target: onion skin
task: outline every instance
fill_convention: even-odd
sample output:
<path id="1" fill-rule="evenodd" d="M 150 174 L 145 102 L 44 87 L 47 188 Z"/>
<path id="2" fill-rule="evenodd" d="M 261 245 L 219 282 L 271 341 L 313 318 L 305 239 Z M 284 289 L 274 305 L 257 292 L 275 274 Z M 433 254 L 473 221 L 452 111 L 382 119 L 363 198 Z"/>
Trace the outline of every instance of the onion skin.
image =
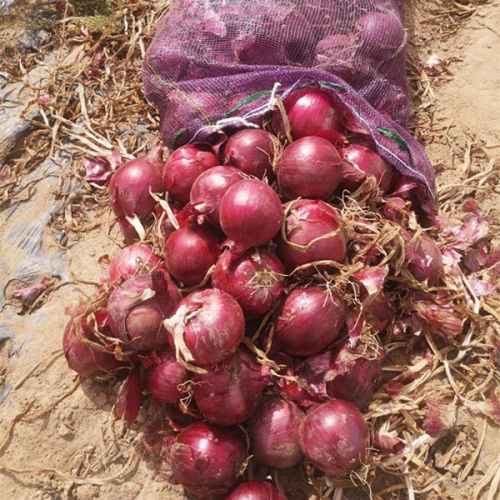
<path id="1" fill-rule="evenodd" d="M 89 346 L 79 341 L 75 334 L 74 323 L 74 319 L 71 319 L 66 326 L 63 338 L 63 349 L 66 360 L 70 369 L 74 371 L 83 378 L 112 373 L 124 366 L 121 362 L 116 359 L 112 353 L 107 353 L 90 348 Z M 92 336 L 92 332 L 85 324 L 85 320 L 82 319 L 80 325 L 80 334 L 83 338 L 88 339 Z"/>
<path id="2" fill-rule="evenodd" d="M 200 174 L 212 167 L 217 166 L 219 162 L 216 155 L 207 148 L 193 145 L 187 145 L 181 147 L 173 152 L 171 156 L 165 162 L 163 174 L 164 187 L 168 191 L 170 198 L 182 204 L 187 204 L 190 199 L 190 193 L 193 183 Z"/>
<path id="3" fill-rule="evenodd" d="M 230 426 L 238 424 L 249 418 L 255 410 L 260 401 L 262 392 L 270 382 L 269 369 L 259 364 L 253 355 L 249 351 L 241 349 L 232 356 L 220 364 L 208 369 L 206 374 L 194 374 L 193 392 L 196 403 L 204 417 L 211 422 L 219 425 Z"/>
<path id="4" fill-rule="evenodd" d="M 285 496 L 278 491 L 271 483 L 264 481 L 250 480 L 252 481 L 246 481 L 240 484 L 225 500 L 287 500 Z"/>
<path id="5" fill-rule="evenodd" d="M 388 192 L 391 186 L 393 178 L 393 168 L 379 155 L 371 149 L 360 144 L 352 144 L 347 147 L 340 149 L 340 155 L 346 164 L 344 166 L 344 179 L 343 186 L 350 191 L 353 191 L 370 176 L 376 179 L 377 185 L 382 192 Z"/>
<path id="6" fill-rule="evenodd" d="M 123 219 L 136 216 L 143 222 L 152 215 L 156 205 L 156 201 L 150 196 L 150 190 L 154 193 L 160 193 L 164 192 L 164 187 L 162 179 L 162 149 L 159 147 L 154 147 L 147 155 L 128 162 L 117 169 L 112 176 L 110 181 L 109 188 L 110 203 L 114 212 L 119 219 Z"/>
<path id="7" fill-rule="evenodd" d="M 219 214 L 220 205 L 222 198 L 226 192 L 231 186 L 245 178 L 239 169 L 229 166 L 216 166 L 202 173 L 194 182 L 190 192 L 190 203 L 197 212 L 206 215 L 210 221 L 218 226 L 220 225 Z"/>
<path id="8" fill-rule="evenodd" d="M 259 463 L 273 468 L 284 469 L 295 467 L 304 457 L 299 445 L 298 430 L 305 417 L 304 413 L 292 402 L 281 399 L 272 399 L 259 406 L 251 420 L 248 429 L 253 455 Z"/>
<path id="9" fill-rule="evenodd" d="M 320 137 L 303 137 L 286 147 L 279 161 L 277 172 L 277 178 L 282 196 L 288 199 L 294 199 L 299 197 L 321 199 L 328 199 L 333 193 L 342 178 L 342 160 L 337 150 L 330 142 Z"/>
<path id="10" fill-rule="evenodd" d="M 175 356 L 172 352 L 168 350 L 158 354 L 159 358 L 159 363 L 147 370 L 146 375 L 146 382 L 147 388 L 152 398 L 157 401 L 164 403 L 178 403 L 181 399 L 184 393 L 177 388 L 188 380 L 188 372 L 182 365 L 177 362 Z"/>
<path id="11" fill-rule="evenodd" d="M 308 356 L 318 353 L 332 343 L 339 335 L 345 323 L 346 316 L 344 307 L 340 299 L 334 294 L 322 287 L 315 286 L 309 287 L 302 286 L 296 288 L 286 297 L 282 301 L 277 313 L 277 320 L 275 326 L 275 335 L 278 343 L 286 353 L 297 356 Z"/>
<path id="12" fill-rule="evenodd" d="M 277 254 L 288 272 L 293 271 L 296 267 L 313 262 L 323 260 L 331 260 L 339 262 L 344 259 L 346 250 L 346 241 L 344 225 L 339 213 L 336 209 L 319 200 L 297 200 L 286 205 L 287 214 L 281 234 L 277 241 Z M 302 246 L 296 249 L 293 244 Z M 283 236 L 283 232 L 286 237 L 286 242 Z"/>
<path id="13" fill-rule="evenodd" d="M 221 248 L 218 236 L 209 229 L 201 226 L 188 225 L 179 229 L 171 234 L 165 243 L 164 252 L 165 265 L 169 273 L 177 280 L 185 286 L 193 286 L 201 282 L 207 273 L 211 266 L 215 264 L 221 252 Z"/>
<path id="14" fill-rule="evenodd" d="M 171 447 L 170 456 L 171 465 L 175 478 L 188 492 L 201 499 L 215 498 L 225 494 L 234 484 L 246 458 L 246 446 L 243 433 L 237 428 L 220 427 L 206 422 L 198 422 L 189 426 L 180 433 Z"/>
<path id="15" fill-rule="evenodd" d="M 262 179 L 267 176 L 268 178 L 273 176 L 273 163 L 275 155 L 275 142 L 277 139 L 267 131 L 259 129 L 246 129 L 238 132 L 229 138 L 224 148 L 223 163 L 237 168 L 246 174 Z"/>
<path id="16" fill-rule="evenodd" d="M 180 292 L 174 283 L 162 271 L 155 271 L 150 275 L 144 275 L 130 278 L 124 282 L 111 293 L 107 307 L 109 318 L 110 327 L 114 335 L 123 341 L 127 349 L 146 350 L 158 348 L 165 344 L 167 340 L 163 325 L 163 321 L 172 311 L 182 298 Z M 155 295 L 145 301 L 140 296 L 148 290 L 155 291 Z"/>
<path id="17" fill-rule="evenodd" d="M 147 274 L 160 266 L 160 258 L 154 254 L 154 250 L 151 246 L 142 244 L 137 244 L 128 246 L 122 249 L 111 261 L 108 268 L 108 274 L 109 280 L 113 283 L 119 283 L 133 276 L 138 275 Z"/>
<path id="18" fill-rule="evenodd" d="M 244 336 L 245 325 L 243 313 L 235 299 L 225 292 L 215 289 L 208 289 L 192 293 L 186 297 L 180 302 L 172 313 L 169 319 L 164 322 L 169 333 L 168 340 L 172 348 L 181 347 L 179 340 L 175 338 L 177 334 L 181 338 L 192 356 L 191 360 L 182 355 L 186 361 L 192 361 L 194 365 L 208 366 L 225 360 L 235 353 Z"/>
<path id="19" fill-rule="evenodd" d="M 326 92 L 318 88 L 307 87 L 293 91 L 283 102 L 288 117 L 292 138 L 295 140 L 310 136 L 322 137 L 334 143 L 342 143 L 345 139 L 342 132 L 341 117 L 341 113 L 333 97 Z M 285 134 L 285 129 L 280 111 L 276 109 L 273 114 L 272 123 L 273 128 L 278 135 L 283 137 Z"/>
<path id="20" fill-rule="evenodd" d="M 369 444 L 369 433 L 367 424 L 363 416 L 355 406 L 348 402 L 340 400 L 333 400 L 317 406 L 309 411 L 299 430 L 299 440 L 300 446 L 306 458 L 316 467 L 327 474 L 338 476 L 346 474 L 358 467 L 367 455 Z"/>
<path id="21" fill-rule="evenodd" d="M 236 245 L 241 252 L 252 247 L 267 245 L 277 235 L 280 228 L 283 216 L 283 210 L 279 197 L 269 185 L 259 180 L 249 179 L 237 183 L 228 190 L 222 199 L 220 207 L 220 222 L 222 230 Z"/>
<path id="22" fill-rule="evenodd" d="M 122 384 L 118 393 L 114 410 L 114 414 L 116 418 L 125 420 L 130 426 L 136 421 L 142 402 L 142 394 L 139 369 L 136 367 L 131 369 L 130 373 Z"/>
<path id="23" fill-rule="evenodd" d="M 246 317 L 249 318 L 263 315 L 268 312 L 282 295 L 284 288 L 284 269 L 279 259 L 267 249 L 263 248 L 249 249 L 244 255 L 239 255 L 232 251 L 228 251 L 221 255 L 217 262 L 212 278 L 212 286 L 228 293 L 235 298 L 241 307 Z"/>
<path id="24" fill-rule="evenodd" d="M 417 241 L 411 242 L 412 236 L 409 232 L 405 231 L 404 235 L 407 242 L 405 246 L 405 252 L 408 270 L 418 281 L 427 282 L 429 286 L 434 286 L 438 285 L 441 279 L 444 274 L 444 270 L 441 251 L 434 240 L 430 237 L 422 233 Z"/>

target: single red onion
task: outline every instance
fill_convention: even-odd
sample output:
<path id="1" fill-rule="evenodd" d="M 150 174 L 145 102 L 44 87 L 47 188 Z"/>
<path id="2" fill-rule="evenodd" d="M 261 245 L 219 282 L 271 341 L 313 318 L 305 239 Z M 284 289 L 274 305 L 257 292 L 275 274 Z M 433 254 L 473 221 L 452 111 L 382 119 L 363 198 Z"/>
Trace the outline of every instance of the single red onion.
<path id="1" fill-rule="evenodd" d="M 226 494 L 236 482 L 238 476 L 242 471 L 247 454 L 244 433 L 238 428 L 221 427 L 207 422 L 198 422 L 189 426 L 178 435 L 170 450 L 170 462 L 175 478 L 188 492 L 201 499 L 215 498 Z"/>
<path id="2" fill-rule="evenodd" d="M 285 98 L 283 103 L 287 114 L 292 138 L 295 140 L 310 136 L 322 137 L 331 142 L 340 144 L 344 143 L 345 139 L 341 122 L 341 112 L 333 97 L 324 90 L 314 87 L 306 87 L 293 91 L 290 95 Z M 286 133 L 282 115 L 279 109 L 276 109 L 273 114 L 272 121 L 272 126 L 277 135 L 283 137 Z"/>
<path id="3" fill-rule="evenodd" d="M 406 242 L 405 249 L 405 253 L 408 271 L 420 282 L 426 282 L 431 286 L 438 285 L 441 279 L 444 275 L 444 270 L 441 252 L 436 242 L 430 237 L 423 233 L 419 237 L 416 241 L 412 241 L 412 236 L 408 231 L 403 232 Z"/>
<path id="4" fill-rule="evenodd" d="M 369 12 L 361 17 L 357 22 L 357 26 L 359 30 L 362 44 L 359 50 L 363 54 L 368 56 L 379 63 L 387 61 L 392 59 L 402 52 L 406 45 L 407 35 L 402 21 L 394 13 L 386 12 Z"/>
<path id="5" fill-rule="evenodd" d="M 119 252 L 111 261 L 108 268 L 108 276 L 110 281 L 114 283 L 120 283 L 124 280 L 136 275 L 148 274 L 154 269 L 158 269 L 160 265 L 160 258 L 154 253 L 154 249 L 149 245 L 139 244 L 127 246 L 119 251 Z"/>
<path id="6" fill-rule="evenodd" d="M 303 455 L 299 445 L 298 432 L 300 426 L 305 417 L 303 412 L 292 402 L 277 398 L 266 402 L 259 406 L 251 420 L 248 429 L 254 458 L 261 464 L 274 468 L 283 469 L 291 468 L 301 462 Z"/>
<path id="7" fill-rule="evenodd" d="M 185 286 L 193 286 L 201 282 L 206 275 L 211 266 L 215 264 L 221 252 L 221 248 L 218 236 L 211 230 L 202 226 L 189 225 L 179 229 L 171 234 L 166 241 L 164 249 L 164 255 L 165 265 L 170 274 Z"/>
<path id="8" fill-rule="evenodd" d="M 320 200 L 299 200 L 288 203 L 285 207 L 285 220 L 282 231 L 277 243 L 277 255 L 283 263 L 287 271 L 292 271 L 298 266 L 317 261 L 326 260 L 341 261 L 345 258 L 346 246 L 346 241 L 344 225 L 339 212 L 334 208 Z"/>
<path id="9" fill-rule="evenodd" d="M 277 312 L 277 319 L 274 333 L 278 343 L 283 350 L 289 354 L 297 356 L 308 356 L 318 353 L 332 343 L 339 335 L 345 323 L 345 310 L 341 300 L 333 293 L 322 287 L 316 286 L 302 286 L 294 289 L 288 296 L 283 299 Z"/>
<path id="10" fill-rule="evenodd" d="M 288 199 L 293 199 L 300 197 L 326 199 L 330 197 L 339 183 L 342 179 L 342 161 L 336 148 L 328 141 L 320 137 L 311 136 L 299 139 L 286 147 L 279 161 L 276 174 L 282 196 Z"/>
<path id="11" fill-rule="evenodd" d="M 164 185 L 171 199 L 180 203 L 185 204 L 189 202 L 191 188 L 194 182 L 199 175 L 210 168 L 218 165 L 219 163 L 216 155 L 208 149 L 201 146 L 189 145 L 181 147 L 173 152 L 171 156 L 167 159 L 164 166 L 163 177 Z"/>
<path id="12" fill-rule="evenodd" d="M 305 456 L 315 467 L 328 474 L 338 476 L 346 474 L 358 467 L 367 455 L 369 444 L 369 435 L 367 423 L 359 410 L 353 404 L 340 400 L 333 400 L 310 409 L 299 429 L 299 440 L 300 446 Z"/>
<path id="13" fill-rule="evenodd" d="M 222 198 L 226 192 L 231 186 L 245 178 L 241 171 L 231 166 L 218 166 L 209 169 L 201 174 L 195 181 L 192 186 L 190 194 L 190 203 L 196 212 L 206 215 L 210 221 L 218 226 L 220 224 L 219 217 L 219 209 Z"/>
<path id="14" fill-rule="evenodd" d="M 242 483 L 234 490 L 231 493 L 225 500 L 286 500 L 286 497 L 270 483 L 266 481 L 250 480 L 252 481 L 246 481 Z"/>
<path id="15" fill-rule="evenodd" d="M 144 275 L 131 278 L 125 281 L 112 292 L 109 299 L 107 308 L 110 327 L 115 336 L 122 340 L 127 349 L 146 350 L 158 348 L 167 342 L 166 332 L 163 326 L 163 321 L 172 311 L 182 298 L 180 292 L 176 286 L 168 277 L 164 271 L 158 270 L 148 275 Z"/>
<path id="16" fill-rule="evenodd" d="M 241 307 L 246 317 L 262 316 L 270 310 L 283 293 L 284 287 L 284 269 L 279 259 L 266 248 L 255 248 L 247 251 L 243 255 L 239 255 L 232 251 L 228 251 L 221 255 L 217 262 L 212 278 L 212 286 L 225 291 L 235 298 Z"/>
<path id="17" fill-rule="evenodd" d="M 259 364 L 252 353 L 241 348 L 235 354 L 218 365 L 209 368 L 205 374 L 194 374 L 193 392 L 196 403 L 204 418 L 216 424 L 227 426 L 239 424 L 250 417 L 259 403 L 264 389 L 270 382 L 269 369 Z"/>
<path id="18" fill-rule="evenodd" d="M 164 192 L 164 187 L 162 179 L 162 149 L 154 146 L 148 154 L 128 162 L 117 169 L 112 176 L 110 181 L 109 188 L 110 203 L 114 212 L 119 219 L 126 220 L 126 217 L 132 218 L 137 217 L 143 222 L 150 217 L 154 210 L 157 202 L 151 197 L 150 191 L 154 193 L 160 193 Z"/>
<path id="19" fill-rule="evenodd" d="M 383 158 L 370 148 L 360 144 L 352 144 L 339 150 L 341 156 L 344 161 L 343 186 L 350 191 L 355 190 L 366 178 L 371 176 L 375 178 L 378 186 L 382 192 L 387 192 L 391 185 L 393 177 L 393 168 Z"/>
<path id="20" fill-rule="evenodd" d="M 238 132 L 229 138 L 224 148 L 223 163 L 239 169 L 246 174 L 262 179 L 266 176 L 269 178 L 273 175 L 273 164 L 276 152 L 277 138 L 265 130 L 259 129 L 246 129 Z"/>
<path id="21" fill-rule="evenodd" d="M 211 365 L 225 360 L 235 353 L 244 336 L 245 325 L 243 313 L 235 299 L 225 292 L 217 289 L 207 289 L 189 294 L 180 302 L 171 315 L 164 323 L 170 334 L 168 338 L 170 345 L 176 348 L 177 356 L 181 355 L 185 361 L 192 362 L 196 365 Z"/>
<path id="22" fill-rule="evenodd" d="M 220 206 L 220 221 L 221 227 L 227 237 L 234 241 L 239 251 L 243 251 L 251 247 L 266 245 L 276 236 L 280 228 L 283 216 L 283 210 L 279 197 L 268 184 L 256 179 L 249 179 L 237 183 L 228 190 L 222 199 Z"/>
<path id="23" fill-rule="evenodd" d="M 75 320 L 72 318 L 66 326 L 63 338 L 63 351 L 69 367 L 82 377 L 90 377 L 114 372 L 119 368 L 123 367 L 123 363 L 117 360 L 113 354 L 94 349 L 79 340 L 75 334 Z M 79 334 L 84 339 L 92 340 L 93 335 L 84 318 L 80 322 Z"/>
<path id="24" fill-rule="evenodd" d="M 125 420 L 130 426 L 136 421 L 142 402 L 142 394 L 139 369 L 136 367 L 131 369 L 130 373 L 122 384 L 118 393 L 114 410 L 114 414 L 116 418 Z"/>
<path id="25" fill-rule="evenodd" d="M 158 354 L 159 359 L 157 364 L 148 369 L 146 373 L 146 384 L 149 392 L 154 400 L 165 403 L 176 403 L 181 400 L 183 393 L 179 388 L 180 385 L 185 383 L 188 379 L 188 372 L 182 365 L 177 362 L 175 356 L 169 349 Z"/>

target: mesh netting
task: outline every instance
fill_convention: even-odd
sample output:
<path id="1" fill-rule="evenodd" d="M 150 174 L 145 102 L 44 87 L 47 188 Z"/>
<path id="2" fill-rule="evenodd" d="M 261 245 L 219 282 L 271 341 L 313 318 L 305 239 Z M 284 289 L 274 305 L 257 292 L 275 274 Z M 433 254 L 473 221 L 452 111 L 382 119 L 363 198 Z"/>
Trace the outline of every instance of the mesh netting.
<path id="1" fill-rule="evenodd" d="M 193 140 L 206 140 L 223 126 L 235 127 L 254 122 L 269 111 L 275 94 L 283 98 L 292 90 L 303 85 L 318 85 L 329 91 L 337 101 L 349 109 L 358 122 L 372 137 L 380 154 L 406 176 L 424 184 L 431 199 L 434 191 L 434 171 L 422 147 L 406 130 L 409 113 L 409 104 L 405 65 L 407 34 L 403 26 L 402 0 L 175 0 L 173 9 L 164 18 L 146 55 L 143 74 L 146 97 L 160 111 L 162 140 L 172 148 Z"/>

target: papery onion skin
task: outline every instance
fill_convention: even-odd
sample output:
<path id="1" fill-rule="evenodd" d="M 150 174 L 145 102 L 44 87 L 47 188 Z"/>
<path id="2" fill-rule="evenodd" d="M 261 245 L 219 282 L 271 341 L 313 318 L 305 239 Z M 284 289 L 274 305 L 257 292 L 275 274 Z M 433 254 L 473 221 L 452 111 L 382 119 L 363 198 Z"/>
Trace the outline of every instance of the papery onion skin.
<path id="1" fill-rule="evenodd" d="M 279 259 L 266 248 L 249 249 L 244 255 L 239 255 L 232 251 L 228 251 L 221 255 L 216 264 L 212 278 L 212 286 L 225 291 L 235 298 L 241 307 L 246 317 L 249 318 L 263 315 L 268 312 L 282 295 L 284 288 L 284 269 Z"/>
<path id="2" fill-rule="evenodd" d="M 283 350 L 289 354 L 297 356 L 308 356 L 318 353 L 332 343 L 339 335 L 345 323 L 346 316 L 344 307 L 341 300 L 334 294 L 322 287 L 316 286 L 301 286 L 292 290 L 288 296 L 283 299 L 277 312 L 277 318 L 275 326 L 275 332 L 276 340 Z"/>
<path id="3" fill-rule="evenodd" d="M 253 176 L 259 179 L 266 177 L 272 177 L 273 172 L 272 168 L 275 155 L 275 142 L 277 139 L 267 131 L 259 129 L 246 129 L 238 132 L 229 138 L 224 148 L 223 163 L 237 168 L 246 174 Z"/>
<path id="4" fill-rule="evenodd" d="M 207 273 L 211 266 L 215 264 L 221 252 L 221 248 L 218 236 L 211 230 L 202 226 L 189 225 L 179 229 L 171 234 L 166 241 L 164 249 L 164 255 L 165 265 L 169 273 L 177 280 L 185 286 L 193 286 L 201 282 Z"/>
<path id="5" fill-rule="evenodd" d="M 187 145 L 181 147 L 173 152 L 171 156 L 165 162 L 163 174 L 163 179 L 165 188 L 169 194 L 170 198 L 182 204 L 188 203 L 190 199 L 190 193 L 193 183 L 199 175 L 210 168 L 218 165 L 219 163 L 217 156 L 207 148 L 193 145 Z"/>
<path id="6" fill-rule="evenodd" d="M 119 283 L 133 276 L 138 275 L 147 274 L 160 266 L 160 258 L 154 253 L 154 249 L 150 245 L 140 244 L 130 245 L 120 250 L 119 252 L 111 261 L 108 268 L 108 274 L 109 280 L 113 283 Z"/>
<path id="7" fill-rule="evenodd" d="M 174 331 L 178 328 L 186 345 L 193 358 L 192 362 L 196 365 L 207 366 L 223 361 L 235 353 L 244 336 L 245 325 L 243 313 L 235 299 L 225 292 L 217 289 L 205 289 L 190 294 L 181 301 L 165 323 L 169 332 L 168 339 L 171 347 L 175 349 Z"/>
<path id="8" fill-rule="evenodd" d="M 283 216 L 283 210 L 279 197 L 269 185 L 259 180 L 249 179 L 240 182 L 232 186 L 223 197 L 220 207 L 220 221 L 221 227 L 225 234 L 243 251 L 251 247 L 267 245 L 277 234 L 280 228 Z"/>
<path id="9" fill-rule="evenodd" d="M 431 286 L 438 285 L 444 275 L 444 270 L 441 251 L 435 241 L 430 237 L 422 233 L 417 240 L 412 242 L 412 235 L 405 231 L 404 233 L 406 241 L 405 250 L 408 271 L 419 281 L 426 282 Z"/>
<path id="10" fill-rule="evenodd" d="M 131 426 L 136 420 L 142 404 L 142 393 L 139 369 L 135 366 L 130 370 L 129 374 L 121 386 L 118 393 L 114 410 L 114 414 L 116 418 L 125 420 Z"/>
<path id="11" fill-rule="evenodd" d="M 115 335 L 124 342 L 124 346 L 128 349 L 147 350 L 161 347 L 167 340 L 163 322 L 181 300 L 180 291 L 164 272 L 158 270 L 149 275 L 144 275 L 131 278 L 125 281 L 112 292 L 109 299 L 107 308 L 109 317 L 110 328 Z M 141 300 L 141 295 L 149 289 L 155 291 L 154 296 L 146 300 Z"/>
<path id="12" fill-rule="evenodd" d="M 340 400 L 333 400 L 312 408 L 307 414 L 299 430 L 299 440 L 300 446 L 306 458 L 316 467 L 325 473 L 337 476 L 346 474 L 358 467 L 367 455 L 369 444 L 369 433 L 367 424 L 363 416 L 355 406 L 348 402 Z"/>
<path id="13" fill-rule="evenodd" d="M 334 98 L 322 89 L 309 87 L 305 87 L 294 91 L 286 98 L 283 103 L 288 117 L 292 139 L 297 140 L 309 136 L 315 136 L 322 137 L 334 143 L 341 142 L 344 140 L 341 122 L 341 113 L 335 102 Z M 278 135 L 285 136 L 285 128 L 281 114 L 278 109 L 274 111 L 272 122 L 273 128 Z"/>
<path id="14" fill-rule="evenodd" d="M 136 216 L 143 222 L 152 215 L 156 205 L 156 201 L 151 197 L 150 192 L 157 193 L 164 193 L 164 188 L 162 177 L 162 149 L 159 147 L 154 147 L 147 155 L 130 161 L 120 167 L 115 171 L 110 180 L 109 189 L 110 202 L 113 210 L 119 219 Z"/>
<path id="15" fill-rule="evenodd" d="M 211 422 L 219 425 L 230 426 L 239 424 L 250 417 L 259 403 L 263 389 L 270 383 L 269 369 L 259 364 L 254 355 L 244 349 L 240 349 L 232 356 L 220 364 L 207 369 L 207 373 L 194 375 L 193 395 L 197 405 L 204 417 Z"/>
<path id="16" fill-rule="evenodd" d="M 333 193 L 342 178 L 342 160 L 336 148 L 324 138 L 311 136 L 298 139 L 285 148 L 279 161 L 276 174 L 280 189 L 281 195 L 287 199 L 294 199 L 299 197 L 321 199 L 328 199 Z"/>
<path id="17" fill-rule="evenodd" d="M 190 203 L 197 212 L 206 215 L 210 221 L 218 226 L 220 225 L 219 216 L 219 209 L 222 198 L 226 192 L 231 186 L 245 178 L 241 171 L 231 166 L 216 166 L 202 173 L 195 181 L 192 186 L 190 193 Z"/>
<path id="18" fill-rule="evenodd" d="M 175 356 L 171 351 L 167 350 L 158 354 L 159 360 L 158 364 L 154 365 L 146 371 L 146 382 L 147 388 L 152 398 L 157 401 L 164 403 L 176 403 L 180 401 L 184 393 L 179 388 L 180 385 L 185 383 L 188 379 L 188 372 L 182 365 L 177 362 Z"/>
<path id="19" fill-rule="evenodd" d="M 286 205 L 287 213 L 284 223 L 284 231 L 287 242 L 283 239 L 282 235 L 278 238 L 276 253 L 285 266 L 286 271 L 291 272 L 298 266 L 321 260 L 331 260 L 340 262 L 344 259 L 346 250 L 346 240 L 344 224 L 338 211 L 321 200 L 303 200 L 291 201 Z M 290 243 L 302 246 L 302 248 L 294 248 Z"/>
<path id="20" fill-rule="evenodd" d="M 257 462 L 265 466 L 281 469 L 291 468 L 298 464 L 304 457 L 299 445 L 298 430 L 305 417 L 304 413 L 292 402 L 276 398 L 261 404 L 257 409 L 248 426 L 249 437 L 252 444 L 252 453 Z"/>
<path id="21" fill-rule="evenodd" d="M 382 192 L 389 192 L 393 178 L 393 167 L 386 162 L 381 156 L 371 149 L 361 144 L 351 143 L 350 145 L 339 150 L 341 158 L 349 164 L 346 166 L 347 170 L 343 184 L 345 188 L 351 191 L 355 190 L 366 178 L 370 176 L 376 179 L 377 185 Z M 352 180 L 348 180 L 351 176 Z"/>
<path id="22" fill-rule="evenodd" d="M 215 498 L 226 494 L 234 484 L 246 458 L 246 445 L 243 433 L 239 428 L 220 427 L 206 422 L 198 422 L 189 426 L 178 435 L 170 450 L 170 457 L 171 465 L 175 478 L 188 492 L 201 499 Z"/>
<path id="23" fill-rule="evenodd" d="M 285 496 L 270 483 L 265 481 L 250 480 L 252 481 L 246 481 L 242 483 L 234 490 L 231 493 L 225 500 L 287 500 Z"/>
<path id="24" fill-rule="evenodd" d="M 63 338 L 63 349 L 66 360 L 70 369 L 74 371 L 84 378 L 91 377 L 97 375 L 110 374 L 123 367 L 123 363 L 117 360 L 112 353 L 108 353 L 93 349 L 89 346 L 83 343 L 76 337 L 74 319 L 72 318 L 66 326 Z M 92 332 L 86 325 L 84 317 L 80 324 L 80 334 L 84 339 L 88 339 L 92 337 Z"/>

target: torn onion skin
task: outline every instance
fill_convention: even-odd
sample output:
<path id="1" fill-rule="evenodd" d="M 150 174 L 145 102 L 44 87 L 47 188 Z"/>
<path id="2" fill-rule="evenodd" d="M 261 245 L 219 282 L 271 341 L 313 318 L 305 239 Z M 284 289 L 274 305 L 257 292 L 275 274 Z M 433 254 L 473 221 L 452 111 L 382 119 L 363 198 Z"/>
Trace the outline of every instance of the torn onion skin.
<path id="1" fill-rule="evenodd" d="M 114 417 L 125 420 L 130 425 L 134 424 L 139 413 L 142 401 L 140 374 L 138 367 L 133 367 L 129 374 L 121 386 L 118 394 L 114 410 Z"/>

